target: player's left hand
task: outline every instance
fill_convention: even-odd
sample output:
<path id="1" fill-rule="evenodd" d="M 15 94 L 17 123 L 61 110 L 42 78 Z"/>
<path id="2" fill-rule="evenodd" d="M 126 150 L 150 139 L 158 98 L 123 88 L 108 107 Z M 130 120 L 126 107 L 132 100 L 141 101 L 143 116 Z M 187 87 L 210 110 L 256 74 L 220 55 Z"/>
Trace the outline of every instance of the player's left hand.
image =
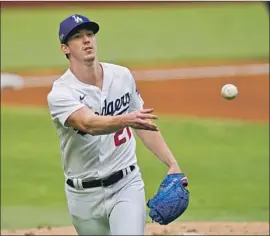
<path id="1" fill-rule="evenodd" d="M 172 174 L 168 174 L 160 186 L 157 193 L 153 198 L 148 201 L 147 205 L 150 209 L 149 214 L 153 221 L 157 222 L 162 225 L 166 225 L 170 223 L 179 217 L 184 213 L 188 206 L 189 202 L 189 192 L 186 188 L 188 185 L 188 181 L 186 176 L 182 173 L 176 173 Z"/>

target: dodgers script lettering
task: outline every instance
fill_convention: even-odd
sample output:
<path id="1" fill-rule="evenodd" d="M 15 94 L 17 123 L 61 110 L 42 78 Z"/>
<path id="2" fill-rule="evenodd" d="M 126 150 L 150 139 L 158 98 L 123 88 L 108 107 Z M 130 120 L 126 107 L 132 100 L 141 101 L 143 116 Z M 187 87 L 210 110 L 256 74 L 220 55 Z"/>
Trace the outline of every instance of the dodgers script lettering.
<path id="1" fill-rule="evenodd" d="M 130 95 L 128 92 L 122 96 L 114 101 L 107 102 L 107 101 L 105 98 L 104 105 L 101 111 L 101 115 L 119 115 L 124 113 L 129 107 L 130 99 Z M 96 114 L 98 114 L 97 112 Z"/>

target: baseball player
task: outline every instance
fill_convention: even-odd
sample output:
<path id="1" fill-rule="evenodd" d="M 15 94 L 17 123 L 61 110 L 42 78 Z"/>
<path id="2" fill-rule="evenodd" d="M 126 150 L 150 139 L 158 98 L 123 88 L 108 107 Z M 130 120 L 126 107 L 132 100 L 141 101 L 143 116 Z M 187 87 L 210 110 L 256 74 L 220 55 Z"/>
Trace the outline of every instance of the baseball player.
<path id="1" fill-rule="evenodd" d="M 47 97 L 50 114 L 59 137 L 62 156 L 62 161 L 65 177 L 65 191 L 69 213 L 76 231 L 80 235 L 141 235 L 145 234 L 146 206 L 144 184 L 140 170 L 137 163 L 134 131 L 146 147 L 168 166 L 168 173 L 181 173 L 179 166 L 163 139 L 156 125 L 150 121 L 159 118 L 153 114 L 153 109 L 145 109 L 140 95 L 136 88 L 135 80 L 128 68 L 112 64 L 99 62 L 97 56 L 97 47 L 96 34 L 99 30 L 99 25 L 84 16 L 76 14 L 68 17 L 60 23 L 59 36 L 62 51 L 69 61 L 69 67 L 61 77 L 55 81 Z"/>

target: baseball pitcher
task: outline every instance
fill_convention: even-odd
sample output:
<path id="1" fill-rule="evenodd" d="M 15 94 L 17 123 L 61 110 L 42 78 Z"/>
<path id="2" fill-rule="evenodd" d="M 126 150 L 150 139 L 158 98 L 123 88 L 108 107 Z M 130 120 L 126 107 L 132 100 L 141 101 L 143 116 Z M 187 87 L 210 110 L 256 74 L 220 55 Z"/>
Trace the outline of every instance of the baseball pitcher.
<path id="1" fill-rule="evenodd" d="M 150 217 L 160 224 L 168 224 L 177 218 L 186 210 L 189 200 L 189 192 L 186 188 L 188 184 L 187 179 L 180 169 L 176 161 L 162 137 L 156 125 L 151 121 L 159 118 L 153 114 L 153 109 L 145 109 L 134 79 L 128 68 L 108 63 L 99 62 L 97 56 L 97 47 L 96 34 L 99 30 L 99 25 L 84 16 L 76 14 L 66 18 L 60 23 L 59 38 L 62 50 L 69 62 L 69 67 L 61 77 L 55 81 L 47 98 L 50 114 L 60 140 L 60 146 L 65 179 L 65 191 L 69 213 L 78 235 L 144 235 L 145 231 L 146 211 L 146 204 L 150 209 Z M 143 179 L 137 161 L 134 131 L 149 150 L 168 166 L 168 173 L 159 188 L 156 195 L 146 203 Z"/>

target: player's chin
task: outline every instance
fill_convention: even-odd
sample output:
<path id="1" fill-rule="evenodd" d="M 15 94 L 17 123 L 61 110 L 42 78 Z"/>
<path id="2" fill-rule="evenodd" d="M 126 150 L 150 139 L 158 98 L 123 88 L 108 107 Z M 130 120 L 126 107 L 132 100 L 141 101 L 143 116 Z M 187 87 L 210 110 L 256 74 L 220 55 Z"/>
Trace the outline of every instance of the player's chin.
<path id="1" fill-rule="evenodd" d="M 97 55 L 91 54 L 86 55 L 84 57 L 84 61 L 94 61 L 96 56 Z"/>

